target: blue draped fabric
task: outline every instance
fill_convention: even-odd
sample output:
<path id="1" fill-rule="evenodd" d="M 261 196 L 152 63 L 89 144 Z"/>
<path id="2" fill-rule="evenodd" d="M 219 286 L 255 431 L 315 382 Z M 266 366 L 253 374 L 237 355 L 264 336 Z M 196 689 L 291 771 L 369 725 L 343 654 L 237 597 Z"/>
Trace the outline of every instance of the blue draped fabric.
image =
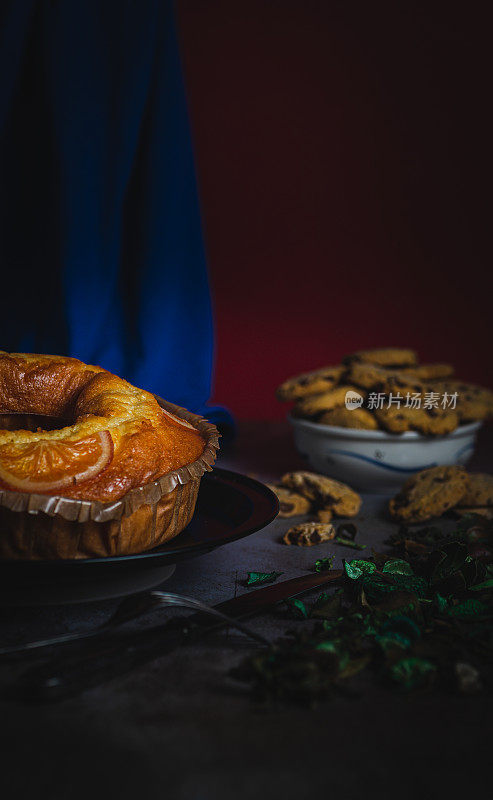
<path id="1" fill-rule="evenodd" d="M 187 110 L 171 1 L 155 0 L 13 0 L 1 3 L 0 62 L 0 239 L 1 279 L 0 350 L 71 354 L 86 362 L 99 364 L 137 384 L 191 409 L 219 419 L 225 412 L 206 408 L 211 386 L 213 339 L 210 299 Z"/>

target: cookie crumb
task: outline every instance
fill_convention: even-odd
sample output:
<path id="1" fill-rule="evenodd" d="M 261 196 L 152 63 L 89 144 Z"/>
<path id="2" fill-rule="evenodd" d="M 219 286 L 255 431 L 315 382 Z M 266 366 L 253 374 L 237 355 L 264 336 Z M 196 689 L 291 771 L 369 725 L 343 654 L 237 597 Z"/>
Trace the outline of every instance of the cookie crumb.
<path id="1" fill-rule="evenodd" d="M 283 537 L 282 541 L 287 545 L 308 546 L 317 545 L 334 538 L 336 533 L 335 528 L 332 524 L 326 524 L 318 522 L 308 522 L 290 528 Z"/>

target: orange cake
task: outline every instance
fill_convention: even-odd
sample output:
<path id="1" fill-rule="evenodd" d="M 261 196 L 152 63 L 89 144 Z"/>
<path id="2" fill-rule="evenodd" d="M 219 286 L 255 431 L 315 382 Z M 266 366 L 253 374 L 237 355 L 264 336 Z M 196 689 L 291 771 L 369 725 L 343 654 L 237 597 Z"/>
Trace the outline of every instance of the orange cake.
<path id="1" fill-rule="evenodd" d="M 198 431 L 189 423 L 162 409 L 152 394 L 138 388 L 98 367 L 87 366 L 76 359 L 43 355 L 9 354 L 0 352 L 0 414 L 40 415 L 59 421 L 64 426 L 53 430 L 0 430 L 0 487 L 11 490 L 53 494 L 105 502 L 118 499 L 131 489 L 157 479 L 167 472 L 196 460 L 203 451 L 205 443 Z"/>
<path id="2" fill-rule="evenodd" d="M 164 402 L 162 407 L 153 395 L 96 366 L 89 366 L 74 358 L 32 354 L 10 354 L 0 351 L 0 490 L 3 531 L 0 536 L 0 554 L 19 547 L 23 554 L 27 547 L 33 558 L 54 548 L 47 533 L 40 549 L 25 541 L 27 528 L 39 531 L 44 513 L 79 523 L 75 533 L 79 541 L 76 547 L 63 536 L 54 550 L 55 556 L 81 557 L 87 555 L 133 552 L 151 547 L 178 533 L 192 516 L 201 475 L 213 464 L 218 431 L 203 419 Z M 94 521 L 107 522 L 112 518 L 107 508 L 118 509 L 118 537 L 115 518 L 110 529 L 115 541 L 104 543 L 104 525 L 94 527 Z M 97 535 L 84 544 L 81 523 L 89 518 Z M 176 505 L 179 495 L 187 495 L 186 512 L 180 513 Z M 142 488 L 154 485 L 152 509 Z M 15 533 L 13 544 L 7 545 L 4 533 L 8 530 Z M 120 541 L 122 526 L 126 528 L 126 541 Z M 139 536 L 131 518 L 139 519 Z M 63 498 L 56 506 L 51 501 L 54 497 Z M 37 525 L 26 517 L 38 516 Z M 160 521 L 159 508 L 167 513 Z M 22 545 L 19 536 L 19 524 L 23 531 Z"/>

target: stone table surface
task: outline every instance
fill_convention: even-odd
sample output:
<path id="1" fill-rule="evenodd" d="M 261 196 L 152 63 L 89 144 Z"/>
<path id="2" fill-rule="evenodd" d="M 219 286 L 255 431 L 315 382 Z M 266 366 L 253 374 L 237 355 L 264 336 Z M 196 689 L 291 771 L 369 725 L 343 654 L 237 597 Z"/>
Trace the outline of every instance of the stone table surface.
<path id="1" fill-rule="evenodd" d="M 181 800 L 244 800 L 255 797 L 301 799 L 313 795 L 347 798 L 442 796 L 447 791 L 473 793 L 489 769 L 488 734 L 493 702 L 489 696 L 398 695 L 369 682 L 357 698 L 336 697 L 313 710 L 298 707 L 266 708 L 253 702 L 246 688 L 227 674 L 253 649 L 248 639 L 230 631 L 178 649 L 131 673 L 74 698 L 53 704 L 28 705 L 9 696 L 8 688 L 14 668 L 2 666 L 0 772 L 3 797 L 30 798 L 170 798 Z M 318 558 L 335 551 L 338 565 L 343 557 L 354 558 L 356 552 L 327 544 L 309 548 L 285 547 L 278 541 L 290 522 L 278 519 L 256 534 L 180 565 L 163 587 L 213 604 L 245 590 L 240 584 L 249 570 L 280 570 L 284 580 L 307 572 Z M 219 465 L 267 480 L 277 479 L 283 471 L 302 467 L 285 423 L 254 422 L 241 424 L 235 443 L 223 450 Z M 111 600 L 60 607 L 0 609 L 0 635 L 3 643 L 94 627 L 109 617 L 118 601 Z M 385 517 L 386 499 L 366 495 L 358 520 L 359 540 L 379 547 L 395 527 Z M 281 607 L 250 622 L 255 629 L 273 640 L 293 624 Z M 472 468 L 493 471 L 492 428 L 482 432 Z"/>

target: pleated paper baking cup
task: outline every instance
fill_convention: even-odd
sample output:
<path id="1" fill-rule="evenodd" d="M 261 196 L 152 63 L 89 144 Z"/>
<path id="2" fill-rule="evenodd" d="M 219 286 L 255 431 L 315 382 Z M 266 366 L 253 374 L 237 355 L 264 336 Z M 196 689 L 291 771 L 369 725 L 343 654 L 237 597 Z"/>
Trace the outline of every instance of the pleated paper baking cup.
<path id="1" fill-rule="evenodd" d="M 155 396 L 164 409 L 192 424 L 205 440 L 204 450 L 196 461 L 165 474 L 157 480 L 131 490 L 118 501 L 106 503 L 23 492 L 0 491 L 0 559 L 78 559 L 132 554 L 152 549 L 175 537 L 189 524 L 194 512 L 201 479 L 204 473 L 213 469 L 219 444 L 219 434 L 215 426 L 204 418 Z"/>

